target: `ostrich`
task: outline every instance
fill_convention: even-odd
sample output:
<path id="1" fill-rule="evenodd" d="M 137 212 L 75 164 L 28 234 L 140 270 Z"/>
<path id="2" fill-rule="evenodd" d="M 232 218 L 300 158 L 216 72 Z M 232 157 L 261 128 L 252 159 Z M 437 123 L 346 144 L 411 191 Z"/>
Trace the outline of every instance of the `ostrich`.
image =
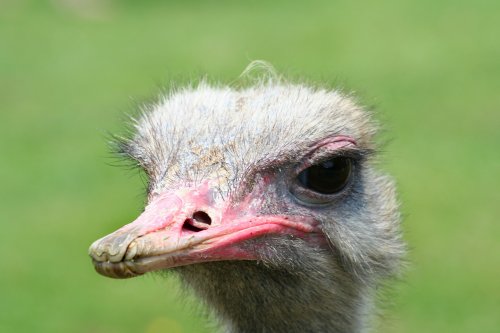
<path id="1" fill-rule="evenodd" d="M 182 282 L 202 300 L 227 332 L 365 332 L 369 324 L 377 287 L 386 279 L 396 274 L 405 251 L 399 228 L 399 211 L 393 180 L 374 169 L 376 126 L 368 113 L 349 96 L 340 92 L 276 79 L 263 79 L 249 87 L 216 86 L 206 83 L 172 92 L 158 101 L 133 122 L 133 135 L 119 141 L 119 152 L 141 167 L 148 176 L 147 204 L 142 214 L 134 221 L 92 244 L 89 252 L 98 273 L 113 278 L 126 278 L 168 269 L 178 273 Z"/>

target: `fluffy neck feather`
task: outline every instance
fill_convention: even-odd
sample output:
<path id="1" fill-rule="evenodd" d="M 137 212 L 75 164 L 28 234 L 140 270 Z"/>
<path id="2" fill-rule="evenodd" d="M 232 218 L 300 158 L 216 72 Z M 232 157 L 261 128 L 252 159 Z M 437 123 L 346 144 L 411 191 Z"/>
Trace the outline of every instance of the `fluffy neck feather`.
<path id="1" fill-rule="evenodd" d="M 293 260 L 294 253 L 273 247 L 285 255 L 266 258 L 260 262 L 245 261 L 233 262 L 215 262 L 177 268 L 185 285 L 203 299 L 207 306 L 221 322 L 221 326 L 228 332 L 362 332 L 369 298 L 369 289 L 344 271 L 334 256 L 326 251 L 303 247 L 294 249 L 304 251 L 301 264 Z"/>

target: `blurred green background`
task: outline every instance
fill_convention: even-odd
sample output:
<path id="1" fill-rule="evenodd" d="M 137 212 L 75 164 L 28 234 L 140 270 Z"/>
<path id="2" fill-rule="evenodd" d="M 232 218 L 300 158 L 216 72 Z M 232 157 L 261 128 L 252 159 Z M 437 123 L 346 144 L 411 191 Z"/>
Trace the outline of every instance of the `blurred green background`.
<path id="1" fill-rule="evenodd" d="M 391 288 L 388 307 L 376 326 L 379 332 L 498 332 L 500 325 L 500 79 L 500 2 L 495 0 L 463 1 L 243 1 L 132 1 L 64 0 L 42 1 L 0 0 L 0 249 L 2 254 L 0 276 L 0 332 L 211 332 L 196 304 L 179 295 L 177 281 L 149 276 L 121 281 L 104 278 L 95 273 L 87 254 L 89 243 L 131 220 L 141 211 L 143 186 L 137 173 L 114 167 L 106 145 L 106 132 L 121 132 L 125 112 L 131 112 L 139 102 L 152 98 L 166 85 L 203 75 L 227 82 L 234 80 L 251 60 L 262 59 L 270 62 L 280 71 L 320 82 L 329 81 L 356 91 L 366 105 L 374 105 L 386 130 L 381 137 L 388 141 L 381 167 L 391 172 L 398 180 L 403 206 L 405 236 L 410 245 L 409 268 L 403 280 Z"/>

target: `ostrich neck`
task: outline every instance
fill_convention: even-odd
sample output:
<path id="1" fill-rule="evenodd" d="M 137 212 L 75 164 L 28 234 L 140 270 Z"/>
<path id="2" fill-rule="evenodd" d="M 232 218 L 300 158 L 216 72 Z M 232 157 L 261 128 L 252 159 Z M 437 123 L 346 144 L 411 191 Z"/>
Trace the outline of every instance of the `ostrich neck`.
<path id="1" fill-rule="evenodd" d="M 179 270 L 188 288 L 194 289 L 195 293 L 203 299 L 209 309 L 213 311 L 227 332 L 360 332 L 362 328 L 363 311 L 366 307 L 363 301 L 364 297 L 359 287 L 341 269 L 335 272 L 315 271 L 296 271 L 292 273 L 283 270 L 273 269 L 254 262 L 218 262 L 184 267 Z"/>

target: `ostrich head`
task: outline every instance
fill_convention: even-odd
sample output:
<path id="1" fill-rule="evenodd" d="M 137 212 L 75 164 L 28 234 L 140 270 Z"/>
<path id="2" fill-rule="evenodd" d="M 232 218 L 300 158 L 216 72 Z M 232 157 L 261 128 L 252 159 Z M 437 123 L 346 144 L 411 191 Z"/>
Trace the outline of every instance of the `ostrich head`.
<path id="1" fill-rule="evenodd" d="M 92 244 L 90 252 L 96 270 L 103 275 L 115 278 L 125 278 L 166 269 L 176 271 L 187 286 L 200 296 L 226 329 L 232 332 L 358 332 L 364 329 L 376 287 L 382 279 L 396 272 L 405 249 L 399 231 L 399 214 L 394 185 L 388 177 L 376 171 L 373 165 L 375 127 L 368 114 L 349 97 L 338 92 L 270 80 L 245 88 L 216 87 L 203 83 L 196 87 L 177 91 L 161 99 L 134 123 L 134 135 L 120 143 L 121 152 L 141 166 L 149 177 L 148 202 L 143 213 L 133 222 Z"/>

